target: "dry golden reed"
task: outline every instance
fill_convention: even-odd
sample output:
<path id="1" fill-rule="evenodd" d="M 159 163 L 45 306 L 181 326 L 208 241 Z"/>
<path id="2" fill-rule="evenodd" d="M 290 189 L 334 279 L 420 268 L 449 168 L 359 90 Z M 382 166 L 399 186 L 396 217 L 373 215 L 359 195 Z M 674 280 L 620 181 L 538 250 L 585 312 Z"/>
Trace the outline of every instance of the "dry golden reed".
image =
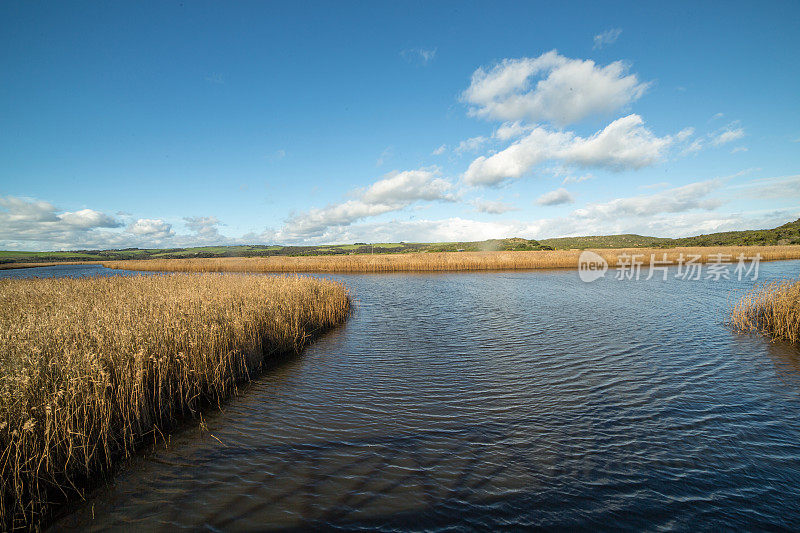
<path id="1" fill-rule="evenodd" d="M 304 277 L 279 277 L 209 274 L 171 274 L 154 276 L 0 280 L 0 488 L 0 529 L 36 528 L 46 523 L 54 506 L 80 493 L 96 475 L 110 472 L 118 461 L 180 419 L 193 416 L 204 406 L 221 400 L 235 391 L 235 383 L 248 378 L 272 353 L 300 350 L 315 334 L 344 321 L 350 310 L 350 298 L 340 283 Z"/>
<path id="2" fill-rule="evenodd" d="M 735 329 L 742 332 L 758 332 L 766 334 L 775 339 L 787 340 L 796 343 L 800 343 L 800 281 L 794 280 L 783 280 L 758 286 L 738 301 L 731 310 L 730 321 Z"/>
<path id="3" fill-rule="evenodd" d="M 102 265 L 111 268 L 147 271 L 223 272 L 370 272 L 504 270 L 562 268 L 577 268 L 581 250 L 560 250 L 554 251 L 464 252 L 412 253 L 367 255 L 302 256 L 295 257 L 279 256 L 256 258 L 208 258 L 186 259 L 107 261 Z M 741 247 L 692 247 L 661 249 L 601 249 L 593 250 L 608 261 L 611 267 L 615 267 L 619 256 L 623 254 L 640 254 L 647 266 L 652 253 L 658 261 L 666 254 L 667 262 L 676 263 L 681 256 L 697 255 L 701 256 L 700 262 L 706 262 L 716 254 L 724 254 L 735 260 L 740 253 L 750 257 L 760 254 L 763 261 L 783 259 L 800 259 L 800 246 L 745 246 Z"/>

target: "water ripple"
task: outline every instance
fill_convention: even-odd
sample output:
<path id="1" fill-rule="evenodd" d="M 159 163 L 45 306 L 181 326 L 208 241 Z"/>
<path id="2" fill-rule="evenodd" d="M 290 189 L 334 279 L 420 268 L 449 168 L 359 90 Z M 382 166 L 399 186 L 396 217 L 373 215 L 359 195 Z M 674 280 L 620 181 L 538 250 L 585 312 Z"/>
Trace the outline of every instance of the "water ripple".
<path id="1" fill-rule="evenodd" d="M 220 412 L 207 417 L 208 434 L 193 428 L 174 434 L 169 449 L 160 447 L 139 458 L 84 508 L 61 522 L 58 528 L 115 529 L 326 529 L 395 531 L 439 529 L 443 531 L 551 528 L 575 530 L 641 530 L 794 529 L 800 521 L 800 356 L 796 348 L 731 333 L 721 322 L 731 291 L 745 288 L 744 282 L 675 281 L 627 282 L 608 279 L 584 285 L 574 272 L 517 272 L 513 273 L 339 276 L 358 294 L 358 308 L 350 322 L 253 383 Z M 764 264 L 766 276 L 798 276 L 800 262 Z"/>

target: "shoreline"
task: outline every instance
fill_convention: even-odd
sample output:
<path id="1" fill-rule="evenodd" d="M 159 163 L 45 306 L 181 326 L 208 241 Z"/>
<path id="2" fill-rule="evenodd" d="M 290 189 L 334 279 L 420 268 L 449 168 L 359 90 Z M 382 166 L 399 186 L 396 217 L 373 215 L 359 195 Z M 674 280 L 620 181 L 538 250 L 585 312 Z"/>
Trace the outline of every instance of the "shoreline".
<path id="1" fill-rule="evenodd" d="M 697 255 L 696 263 L 716 262 L 719 253 L 728 258 L 725 264 L 736 264 L 741 253 L 746 261 L 760 254 L 760 261 L 790 260 L 800 259 L 800 245 L 782 246 L 692 247 L 668 248 L 634 248 L 540 251 L 448 252 L 436 252 L 366 255 L 304 256 L 278 256 L 251 258 L 213 258 L 150 260 L 105 261 L 99 263 L 108 268 L 139 271 L 192 272 L 307 273 L 361 273 L 463 271 L 492 271 L 558 269 L 578 269 L 580 255 L 586 251 L 595 253 L 606 261 L 610 269 L 620 265 L 620 258 L 638 256 L 636 260 L 643 261 L 642 268 L 649 266 L 651 254 L 660 265 L 676 265 Z"/>

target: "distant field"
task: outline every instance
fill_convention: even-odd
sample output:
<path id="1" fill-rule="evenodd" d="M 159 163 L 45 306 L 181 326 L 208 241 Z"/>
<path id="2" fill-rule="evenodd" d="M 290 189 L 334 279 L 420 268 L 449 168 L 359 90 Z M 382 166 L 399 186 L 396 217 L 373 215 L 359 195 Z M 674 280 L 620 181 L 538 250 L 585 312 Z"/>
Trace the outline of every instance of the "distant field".
<path id="1" fill-rule="evenodd" d="M 246 258 L 214 258 L 125 261 L 111 261 L 102 263 L 109 268 L 149 271 L 212 272 L 371 272 L 509 270 L 563 268 L 577 268 L 581 251 L 576 250 L 536 251 L 514 251 L 449 253 L 437 252 L 340 256 L 322 256 Z M 611 268 L 618 266 L 620 256 L 638 254 L 645 265 L 649 264 L 651 254 L 659 261 L 676 264 L 682 256 L 684 261 L 694 254 L 699 257 L 698 262 L 714 261 L 718 253 L 727 256 L 727 262 L 734 261 L 741 253 L 747 258 L 760 254 L 762 260 L 800 259 L 800 245 L 788 246 L 742 247 L 686 247 L 665 249 L 657 248 L 633 248 L 596 250 L 608 263 Z"/>

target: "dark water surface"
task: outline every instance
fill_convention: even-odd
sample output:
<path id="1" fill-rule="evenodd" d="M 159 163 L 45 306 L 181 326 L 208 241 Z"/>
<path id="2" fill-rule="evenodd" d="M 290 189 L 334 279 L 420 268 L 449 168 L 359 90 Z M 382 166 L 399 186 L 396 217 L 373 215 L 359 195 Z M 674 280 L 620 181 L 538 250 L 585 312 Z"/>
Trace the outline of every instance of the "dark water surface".
<path id="1" fill-rule="evenodd" d="M 723 323 L 728 304 L 753 282 L 661 280 L 580 282 L 575 271 L 335 276 L 353 289 L 358 309 L 347 324 L 317 340 L 305 353 L 261 377 L 218 412 L 207 415 L 208 433 L 192 427 L 172 435 L 170 446 L 138 458 L 92 501 L 57 526 L 94 529 L 179 529 L 240 530 L 332 528 L 483 530 L 533 528 L 588 529 L 795 529 L 800 521 L 800 352 L 797 348 L 731 332 Z M 761 278 L 799 277 L 800 261 L 761 264 Z"/>

